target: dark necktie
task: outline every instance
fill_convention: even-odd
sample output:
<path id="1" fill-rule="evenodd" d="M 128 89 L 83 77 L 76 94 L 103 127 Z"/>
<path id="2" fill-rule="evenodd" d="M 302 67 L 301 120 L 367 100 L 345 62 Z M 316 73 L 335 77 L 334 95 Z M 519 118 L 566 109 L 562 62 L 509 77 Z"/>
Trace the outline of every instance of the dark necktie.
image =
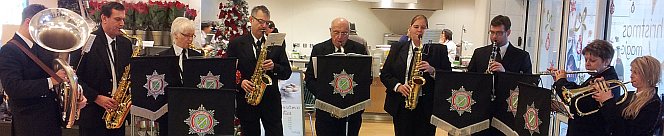
<path id="1" fill-rule="evenodd" d="M 262 42 L 266 39 L 262 38 L 259 40 L 258 40 L 254 46 L 255 50 L 255 55 L 257 59 L 258 57 L 261 49 L 262 43 Z"/>
<path id="2" fill-rule="evenodd" d="M 341 48 L 336 48 L 338 49 L 334 52 L 337 53 L 342 53 L 342 52 Z"/>
<path id="3" fill-rule="evenodd" d="M 187 55 L 188 51 L 187 50 L 189 49 L 183 49 L 181 52 L 180 56 L 182 60 L 187 59 Z"/>
<path id="4" fill-rule="evenodd" d="M 497 47 L 496 54 L 495 62 L 496 61 L 497 62 L 501 62 L 502 58 L 501 55 L 502 57 L 500 47 Z"/>
<path id="5" fill-rule="evenodd" d="M 418 65 L 416 64 L 413 65 L 413 60 L 414 62 L 415 60 L 415 53 L 420 49 L 416 47 L 415 47 L 411 53 L 412 54 L 411 56 L 411 60 L 409 64 L 411 64 L 408 69 L 407 74 L 408 79 L 410 79 L 411 73 L 411 72 L 415 66 L 414 65 Z"/>
<path id="6" fill-rule="evenodd" d="M 112 63 L 115 63 L 115 56 L 117 56 L 116 41 L 117 40 L 113 40 L 109 45 L 112 47 L 110 48 L 109 49 L 109 56 Z"/>

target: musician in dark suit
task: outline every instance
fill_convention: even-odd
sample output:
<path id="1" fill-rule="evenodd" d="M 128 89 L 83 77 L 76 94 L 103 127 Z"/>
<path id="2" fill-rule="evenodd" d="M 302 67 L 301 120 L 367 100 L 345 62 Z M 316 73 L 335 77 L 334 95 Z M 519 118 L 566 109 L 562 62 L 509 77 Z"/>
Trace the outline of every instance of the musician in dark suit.
<path id="1" fill-rule="evenodd" d="M 194 22 L 184 17 L 178 17 L 172 22 L 170 34 L 172 38 L 173 43 L 172 47 L 168 49 L 158 53 L 157 56 L 179 56 L 181 60 L 177 63 L 181 66 L 179 67 L 182 68 L 182 60 L 190 57 L 197 56 L 203 56 L 198 50 L 190 49 L 193 45 L 193 41 L 195 38 L 195 31 Z M 181 55 L 185 53 L 187 55 Z"/>
<path id="2" fill-rule="evenodd" d="M 434 84 L 436 72 L 447 71 L 451 71 L 451 65 L 447 56 L 447 48 L 443 45 L 434 45 L 430 44 L 422 45 L 421 39 L 418 38 L 422 36 L 424 30 L 428 28 L 428 21 L 426 17 L 422 15 L 417 15 L 412 19 L 408 34 L 410 38 L 407 42 L 399 42 L 391 45 L 389 53 L 380 74 L 381 81 L 387 88 L 384 108 L 393 118 L 394 127 L 396 136 L 433 136 L 436 130 L 434 126 L 429 123 L 432 114 L 434 91 Z M 412 85 L 408 84 L 410 77 L 411 69 L 416 69 L 425 73 L 421 74 L 425 79 L 427 83 L 422 87 L 421 94 L 415 94 L 420 96 L 417 105 L 413 110 L 405 108 L 405 99 L 409 94 Z M 422 61 L 416 66 L 411 66 L 415 50 L 422 50 Z"/>
<path id="3" fill-rule="evenodd" d="M 184 17 L 178 17 L 172 22 L 170 35 L 173 45 L 172 47 L 165 50 L 155 55 L 158 56 L 179 56 L 178 62 L 173 62 L 170 64 L 178 64 L 180 71 L 180 77 L 182 77 L 182 66 L 184 60 L 190 57 L 197 56 L 203 56 L 199 51 L 191 49 L 193 45 L 193 41 L 195 38 L 195 31 L 194 22 Z M 159 124 L 159 131 L 160 135 L 168 135 L 168 113 L 163 115 L 163 116 L 156 120 Z"/>
<path id="4" fill-rule="evenodd" d="M 65 81 L 60 79 L 66 79 L 66 74 L 64 70 L 52 71 L 56 77 L 52 77 L 27 55 L 33 55 L 47 67 L 53 67 L 54 53 L 36 44 L 29 32 L 29 24 L 33 16 L 37 13 L 46 9 L 45 5 L 33 4 L 26 7 L 22 13 L 22 22 L 18 30 L 11 40 L 0 49 L 0 79 L 5 90 L 9 98 L 9 105 L 12 115 L 12 135 L 17 136 L 47 135 L 52 136 L 58 136 L 62 135 L 61 127 L 62 125 L 62 110 L 59 106 L 59 102 L 56 99 L 57 95 L 54 89 L 54 87 Z M 80 107 L 84 106 L 85 100 L 78 105 Z M 27 49 L 24 53 L 21 48 Z"/>
<path id="5" fill-rule="evenodd" d="M 348 20 L 344 18 L 336 18 L 331 22 L 330 32 L 331 38 L 321 43 L 314 45 L 311 54 L 312 57 L 326 55 L 334 53 L 353 53 L 367 55 L 365 47 L 361 44 L 348 39 L 350 30 Z M 316 134 L 320 136 L 331 136 L 346 135 L 346 122 L 348 122 L 348 129 L 347 131 L 349 136 L 357 136 L 362 122 L 362 116 L 363 111 L 360 111 L 345 118 L 341 118 L 333 117 L 330 113 L 316 108 Z M 316 82 L 317 80 L 314 76 L 314 70 L 311 58 L 307 65 L 307 69 L 305 79 L 308 90 L 312 90 L 315 95 L 326 92 L 317 92 Z"/>
<path id="6" fill-rule="evenodd" d="M 609 89 L 610 85 L 605 82 L 601 82 L 593 86 L 597 93 L 592 96 L 596 101 L 602 103 L 599 113 L 607 123 L 598 126 L 605 126 L 609 134 L 617 136 L 631 135 L 634 136 L 650 136 L 655 134 L 660 128 L 662 119 L 661 119 L 663 110 L 662 103 L 657 93 L 657 85 L 661 80 L 661 67 L 658 60 L 651 56 L 642 56 L 634 59 L 631 63 L 631 85 L 636 88 L 636 91 L 626 93 L 627 97 L 623 103 L 617 103 L 624 97 L 614 97 L 614 95 Z"/>
<path id="7" fill-rule="evenodd" d="M 495 61 L 489 63 L 489 57 L 492 53 L 493 49 L 492 45 L 489 45 L 475 49 L 471 59 L 468 65 L 468 72 L 484 73 L 489 67 L 488 65 L 490 64 L 490 71 L 495 72 L 508 72 L 528 74 L 532 74 L 532 66 L 530 57 L 528 52 L 521 49 L 516 48 L 508 41 L 508 37 L 511 33 L 510 26 L 511 28 L 511 23 L 510 19 L 506 16 L 498 15 L 491 20 L 491 24 L 489 32 L 490 38 L 492 42 L 495 42 L 498 47 Z"/>
<path id="8" fill-rule="evenodd" d="M 250 33 L 237 38 L 230 42 L 227 51 L 229 57 L 234 57 L 238 58 L 238 62 L 237 67 L 241 74 L 241 82 L 238 88 L 239 92 L 236 96 L 237 107 L 236 112 L 242 126 L 242 134 L 248 136 L 258 136 L 261 134 L 260 121 L 265 129 L 266 136 L 283 136 L 283 128 L 281 120 L 282 115 L 281 111 L 281 97 L 278 89 L 277 80 L 285 80 L 289 78 L 292 72 L 286 55 L 284 46 L 273 46 L 267 47 L 268 52 L 265 61 L 257 63 L 257 57 L 260 51 L 260 45 L 265 42 L 264 32 L 267 27 L 267 21 L 270 21 L 270 13 L 266 6 L 260 6 L 252 7 L 250 21 L 252 27 Z M 246 92 L 256 91 L 251 80 L 254 70 L 258 63 L 272 80 L 273 84 L 266 87 L 262 100 L 257 106 L 253 106 L 248 103 L 245 97 Z"/>
<path id="9" fill-rule="evenodd" d="M 132 45 L 130 40 L 122 36 L 123 32 L 119 29 L 123 28 L 125 16 L 125 8 L 122 4 L 115 2 L 110 2 L 102 6 L 101 13 L 101 24 L 96 31 L 92 32 L 96 37 L 91 47 L 89 52 L 85 53 L 83 57 L 76 58 L 80 56 L 81 50 L 76 52 L 71 55 L 74 61 L 80 59 L 80 64 L 73 64 L 78 66 L 77 73 L 79 80 L 84 89 L 84 93 L 86 98 L 95 102 L 82 109 L 79 121 L 79 131 L 81 136 L 121 136 L 125 135 L 124 125 L 118 129 L 106 129 L 105 120 L 102 118 L 106 110 L 115 109 L 118 107 L 118 102 L 112 99 L 111 95 L 117 88 L 125 68 L 129 64 L 132 52 Z"/>
<path id="10" fill-rule="evenodd" d="M 566 71 L 564 70 L 548 69 L 553 72 L 556 80 L 553 85 L 557 92 L 558 96 L 562 98 L 562 88 L 573 89 L 585 87 L 593 84 L 597 80 L 618 80 L 618 76 L 613 66 L 610 66 L 614 53 L 614 49 L 608 41 L 602 40 L 594 40 L 585 47 L 583 48 L 582 52 L 586 61 L 585 62 L 585 68 L 588 70 L 592 70 L 597 71 L 590 76 L 587 80 L 580 85 L 578 85 L 574 82 L 568 81 Z M 588 115 L 582 116 L 576 111 L 577 105 L 581 111 L 586 112 L 600 108 L 600 103 L 589 97 L 578 99 L 578 104 L 574 104 L 570 104 L 570 112 L 574 114 L 574 118 L 569 120 L 567 132 L 568 136 L 605 135 L 610 135 L 608 129 L 602 124 L 606 124 L 606 121 L 602 119 L 601 115 L 596 113 Z M 611 91 L 614 94 L 611 96 L 620 96 L 620 88 L 616 88 Z M 575 97 L 570 100 L 573 103 L 579 98 Z"/>

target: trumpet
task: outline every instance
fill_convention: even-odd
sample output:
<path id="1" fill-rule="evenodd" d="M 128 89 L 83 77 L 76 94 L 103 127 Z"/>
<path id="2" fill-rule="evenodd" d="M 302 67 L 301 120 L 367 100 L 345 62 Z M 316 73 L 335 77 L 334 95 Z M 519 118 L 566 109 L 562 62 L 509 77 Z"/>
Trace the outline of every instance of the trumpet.
<path id="1" fill-rule="evenodd" d="M 581 116 L 589 115 L 595 113 L 600 109 L 596 109 L 586 112 L 581 111 L 578 107 L 578 103 L 579 99 L 590 96 L 596 93 L 596 92 L 592 85 L 590 85 L 585 87 L 574 89 L 568 89 L 564 87 L 562 89 L 563 102 L 569 105 L 572 101 L 572 98 L 577 98 L 574 100 L 574 104 L 576 108 L 577 113 Z M 611 84 L 617 84 L 608 88 L 608 91 L 617 87 L 621 87 L 622 89 L 623 94 L 627 94 L 626 90 L 627 90 L 626 86 L 625 85 L 630 83 L 632 82 L 624 82 L 624 83 L 618 80 L 609 80 L 605 81 L 601 81 Z M 615 104 L 620 104 L 624 102 L 626 100 L 627 96 L 628 95 L 623 95 L 622 98 Z"/>
<path id="2" fill-rule="evenodd" d="M 491 62 L 494 62 L 497 54 L 498 53 L 497 50 L 498 49 L 497 45 L 497 41 L 493 41 L 491 45 L 492 46 L 492 50 L 488 63 L 487 68 L 485 72 L 485 74 L 492 74 L 494 73 L 490 70 L 491 66 Z"/>
<path id="3" fill-rule="evenodd" d="M 598 72 L 594 70 L 591 70 L 587 71 L 567 71 L 564 73 L 569 74 L 582 74 L 584 73 L 593 74 Z M 544 71 L 536 73 L 533 75 L 555 75 L 555 73 L 550 71 Z"/>

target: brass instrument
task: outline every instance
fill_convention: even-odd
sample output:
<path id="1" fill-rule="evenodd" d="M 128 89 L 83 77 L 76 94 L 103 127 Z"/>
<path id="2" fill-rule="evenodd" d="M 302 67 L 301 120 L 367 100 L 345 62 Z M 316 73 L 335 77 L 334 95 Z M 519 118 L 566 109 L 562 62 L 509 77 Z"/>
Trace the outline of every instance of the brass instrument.
<path id="1" fill-rule="evenodd" d="M 597 73 L 597 71 L 591 70 L 589 71 L 567 71 L 564 73 L 569 74 L 581 74 L 585 73 L 592 74 Z M 543 71 L 545 72 L 540 72 L 533 74 L 536 75 L 555 75 L 555 73 L 548 71 Z"/>
<path id="2" fill-rule="evenodd" d="M 72 128 L 76 119 L 78 121 L 80 111 L 77 103 L 81 101 L 82 95 L 78 87 L 77 77 L 73 69 L 68 63 L 69 57 L 68 53 L 79 49 L 85 44 L 90 32 L 87 22 L 81 16 L 74 12 L 63 8 L 50 8 L 39 12 L 32 17 L 29 26 L 29 31 L 30 35 L 38 45 L 47 50 L 54 52 L 57 57 L 54 61 L 56 71 L 60 69 L 64 70 L 67 76 L 62 83 L 56 86 L 57 98 L 63 111 L 62 116 L 63 124 L 65 128 Z"/>
<path id="3" fill-rule="evenodd" d="M 485 74 L 492 74 L 494 73 L 490 70 L 491 66 L 491 63 L 495 61 L 496 56 L 498 52 L 497 51 L 498 47 L 497 46 L 497 42 L 495 41 L 493 41 L 491 47 L 492 45 L 492 50 L 489 60 L 486 71 L 485 70 Z"/>
<path id="4" fill-rule="evenodd" d="M 196 46 L 192 43 L 190 43 L 189 46 L 189 48 L 195 50 L 200 51 L 203 55 L 203 57 L 212 57 L 212 56 L 211 52 L 201 47 L 198 47 Z"/>
<path id="5" fill-rule="evenodd" d="M 590 85 L 585 87 L 574 89 L 568 89 L 564 87 L 562 89 L 563 102 L 569 105 L 572 101 L 571 100 L 572 98 L 576 98 L 574 102 L 574 104 L 576 108 L 577 113 L 581 116 L 589 115 L 597 112 L 600 109 L 596 109 L 591 111 L 585 112 L 581 111 L 578 107 L 578 103 L 579 99 L 590 96 L 596 93 L 595 90 L 592 85 Z M 618 84 L 608 88 L 609 91 L 617 87 L 621 87 L 623 92 L 623 94 L 627 94 L 626 89 L 627 91 L 625 84 L 628 84 L 632 82 L 627 82 L 623 83 L 618 80 L 608 80 L 606 81 L 601 81 L 611 84 Z M 620 104 L 626 100 L 627 96 L 628 95 L 623 95 L 622 99 L 617 102 L 616 104 Z"/>
<path id="6" fill-rule="evenodd" d="M 247 93 L 246 93 L 245 97 L 250 105 L 257 106 L 261 101 L 265 90 L 268 85 L 272 85 L 272 79 L 266 74 L 264 69 L 262 67 L 263 63 L 266 59 L 268 50 L 267 51 L 267 46 L 265 42 L 261 45 L 260 53 L 256 63 L 255 69 L 253 74 L 251 78 L 251 81 L 254 85 L 254 90 Z"/>
<path id="7" fill-rule="evenodd" d="M 125 68 L 118 86 L 117 90 L 112 94 L 112 98 L 119 103 L 118 107 L 115 109 L 107 110 L 104 114 L 103 118 L 106 124 L 106 128 L 111 129 L 116 129 L 122 127 L 123 124 L 131 106 L 132 101 L 131 100 L 131 94 L 129 90 L 130 84 L 131 83 L 129 75 L 131 65 L 127 65 Z M 142 39 L 137 37 L 133 37 L 128 35 L 123 31 L 123 37 L 130 39 L 136 39 L 138 46 L 134 48 L 132 53 L 132 57 L 137 57 L 140 53 L 143 47 L 142 44 Z"/>
<path id="8" fill-rule="evenodd" d="M 423 85 L 426 83 L 426 79 L 423 77 L 423 73 L 416 68 L 418 64 L 422 61 L 422 53 L 421 49 L 415 48 L 413 50 L 413 58 L 411 62 L 412 70 L 411 68 L 410 75 L 410 79 L 407 84 L 411 86 L 411 90 L 409 91 L 409 95 L 406 97 L 405 102 L 405 108 L 412 110 L 416 108 L 418 102 L 419 94 L 421 90 Z M 424 47 L 421 44 L 420 48 Z"/>

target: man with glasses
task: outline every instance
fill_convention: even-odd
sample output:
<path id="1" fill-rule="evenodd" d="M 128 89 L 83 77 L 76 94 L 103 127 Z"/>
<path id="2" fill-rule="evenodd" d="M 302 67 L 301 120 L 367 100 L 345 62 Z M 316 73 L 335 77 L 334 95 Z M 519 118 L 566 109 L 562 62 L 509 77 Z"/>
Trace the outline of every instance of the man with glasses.
<path id="1" fill-rule="evenodd" d="M 229 57 L 233 57 L 238 59 L 237 68 L 240 72 L 241 76 L 241 81 L 238 86 L 238 94 L 236 94 L 236 103 L 237 105 L 236 114 L 239 119 L 242 126 L 242 134 L 248 136 L 261 136 L 260 124 L 262 123 L 266 136 L 283 136 L 283 128 L 281 120 L 282 116 L 281 94 L 278 89 L 277 80 L 285 80 L 289 78 L 292 72 L 285 51 L 285 46 L 273 46 L 267 47 L 268 52 L 265 61 L 257 63 L 257 58 L 260 52 L 262 43 L 266 41 L 265 35 L 268 26 L 267 23 L 270 19 L 270 13 L 266 6 L 260 6 L 252 7 L 250 21 L 252 27 L 249 33 L 235 39 L 230 42 L 227 51 Z M 256 91 L 250 79 L 258 63 L 272 80 L 273 84 L 267 86 L 264 92 L 262 100 L 258 105 L 254 106 L 247 103 L 245 96 L 246 93 Z"/>
<path id="2" fill-rule="evenodd" d="M 310 57 L 322 56 L 334 53 L 353 53 L 367 55 L 367 51 L 363 45 L 349 39 L 350 25 L 348 20 L 344 18 L 336 18 L 331 22 L 330 32 L 331 38 L 321 43 L 314 45 Z M 363 110 L 343 118 L 333 117 L 330 113 L 316 108 L 316 135 L 323 136 L 329 135 L 333 136 L 342 135 L 346 135 L 346 122 L 348 122 L 348 135 L 353 136 L 358 135 L 362 120 L 361 114 L 362 116 Z M 315 96 L 319 93 L 331 93 L 329 92 L 318 92 L 316 80 L 317 80 L 314 76 L 314 70 L 311 58 L 307 65 L 307 69 L 305 79 L 308 91 L 309 89 Z"/>
<path id="3" fill-rule="evenodd" d="M 497 48 L 495 61 L 489 63 L 489 56 L 492 54 L 493 48 L 491 44 L 480 48 L 476 48 L 468 65 L 468 72 L 484 73 L 488 67 L 491 72 L 508 72 L 528 74 L 532 74 L 531 62 L 529 53 L 521 49 L 515 47 L 508 41 L 508 37 L 512 31 L 510 30 L 511 24 L 510 19 L 506 16 L 498 15 L 491 20 L 491 25 L 488 33 L 491 41 L 496 43 Z"/>

